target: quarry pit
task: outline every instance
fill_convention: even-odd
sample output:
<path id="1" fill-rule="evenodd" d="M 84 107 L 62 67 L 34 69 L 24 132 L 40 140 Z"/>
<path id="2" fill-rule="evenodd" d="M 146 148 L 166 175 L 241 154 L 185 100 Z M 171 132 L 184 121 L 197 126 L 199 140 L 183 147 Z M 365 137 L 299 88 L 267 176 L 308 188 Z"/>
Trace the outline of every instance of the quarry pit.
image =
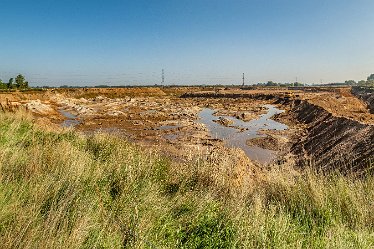
<path id="1" fill-rule="evenodd" d="M 14 110 L 24 108 L 33 115 L 35 123 L 48 129 L 73 129 L 87 136 L 98 132 L 111 134 L 143 146 L 155 148 L 166 156 L 179 161 L 189 160 L 194 157 L 214 154 L 219 157 L 236 158 L 248 164 L 263 167 L 286 164 L 295 167 L 310 165 L 323 170 L 336 170 L 363 173 L 371 170 L 374 159 L 374 117 L 367 103 L 348 87 L 337 88 L 317 87 L 287 89 L 275 88 L 252 88 L 244 89 L 236 88 L 194 87 L 136 87 L 132 88 L 102 88 L 48 89 L 40 91 L 14 92 L 0 92 L 1 110 Z"/>

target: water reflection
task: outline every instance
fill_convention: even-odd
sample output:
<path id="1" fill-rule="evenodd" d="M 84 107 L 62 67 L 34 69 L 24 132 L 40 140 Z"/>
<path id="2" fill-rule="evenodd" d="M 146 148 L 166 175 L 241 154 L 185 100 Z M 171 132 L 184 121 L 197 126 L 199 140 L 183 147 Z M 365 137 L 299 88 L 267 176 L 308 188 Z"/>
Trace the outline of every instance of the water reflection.
<path id="1" fill-rule="evenodd" d="M 62 122 L 61 125 L 63 127 L 73 127 L 81 123 L 78 119 L 78 117 L 69 112 L 63 110 L 59 110 L 60 113 L 67 119 Z"/>
<path id="2" fill-rule="evenodd" d="M 248 146 L 246 143 L 247 140 L 253 138 L 266 136 L 258 133 L 259 129 L 276 130 L 283 130 L 288 129 L 287 125 L 275 121 L 269 118 L 284 111 L 279 109 L 272 105 L 264 105 L 268 109 L 267 113 L 262 115 L 257 119 L 246 122 L 230 116 L 214 116 L 215 110 L 208 108 L 204 108 L 199 114 L 199 122 L 205 124 L 211 134 L 212 137 L 223 140 L 226 146 L 233 148 L 241 148 L 249 158 L 264 164 L 271 162 L 275 157 L 275 152 L 271 150 L 265 149 L 255 146 Z M 222 125 L 213 121 L 218 119 L 219 117 L 223 117 L 232 121 L 234 123 L 228 127 Z"/>

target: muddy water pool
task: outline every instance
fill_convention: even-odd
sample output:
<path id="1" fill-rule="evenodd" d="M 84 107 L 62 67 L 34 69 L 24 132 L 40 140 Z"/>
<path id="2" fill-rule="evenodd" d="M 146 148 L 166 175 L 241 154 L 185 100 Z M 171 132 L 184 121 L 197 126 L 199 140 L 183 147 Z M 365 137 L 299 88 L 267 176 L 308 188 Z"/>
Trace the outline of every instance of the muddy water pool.
<path id="1" fill-rule="evenodd" d="M 182 126 L 179 125 L 163 125 L 157 128 L 160 130 L 167 130 L 176 129 Z"/>
<path id="2" fill-rule="evenodd" d="M 259 130 L 283 130 L 288 129 L 287 125 L 275 121 L 269 118 L 284 111 L 279 109 L 272 105 L 265 105 L 264 107 L 268 108 L 267 113 L 262 115 L 257 119 L 246 122 L 231 116 L 214 116 L 215 110 L 208 108 L 204 108 L 199 114 L 199 122 L 205 125 L 213 138 L 219 139 L 223 140 L 226 146 L 232 148 L 239 148 L 243 150 L 249 158 L 263 164 L 269 163 L 276 158 L 276 152 L 271 150 L 265 149 L 255 146 L 248 146 L 245 142 L 249 139 L 267 136 L 265 135 L 259 134 Z M 225 126 L 216 122 L 220 117 L 228 119 L 233 123 L 229 126 Z"/>
<path id="3" fill-rule="evenodd" d="M 62 127 L 73 127 L 81 123 L 81 122 L 76 115 L 74 115 L 71 113 L 67 111 L 63 110 L 59 110 L 60 114 L 62 114 L 66 119 L 61 124 Z"/>

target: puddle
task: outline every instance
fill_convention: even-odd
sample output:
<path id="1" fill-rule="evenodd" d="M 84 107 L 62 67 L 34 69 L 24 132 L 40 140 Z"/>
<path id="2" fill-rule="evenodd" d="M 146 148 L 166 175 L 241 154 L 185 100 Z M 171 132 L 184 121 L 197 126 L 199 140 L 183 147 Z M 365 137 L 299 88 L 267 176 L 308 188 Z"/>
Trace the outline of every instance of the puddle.
<path id="1" fill-rule="evenodd" d="M 177 140 L 178 136 L 177 134 L 167 134 L 163 136 L 165 137 L 164 138 L 171 141 Z"/>
<path id="2" fill-rule="evenodd" d="M 81 121 L 79 121 L 77 116 L 72 114 L 68 112 L 63 110 L 59 110 L 60 114 L 61 114 L 67 119 L 62 122 L 61 125 L 63 127 L 73 127 L 81 123 Z"/>
<path id="3" fill-rule="evenodd" d="M 72 114 L 68 112 L 63 110 L 59 110 L 60 114 L 61 114 L 65 117 L 69 119 L 76 119 L 77 117 L 77 116 Z"/>
<path id="4" fill-rule="evenodd" d="M 176 129 L 181 127 L 181 125 L 163 125 L 157 128 L 159 130 L 171 130 Z M 176 141 L 179 136 L 177 134 L 171 133 L 173 134 L 167 134 L 163 135 L 164 138 L 170 141 Z"/>
<path id="5" fill-rule="evenodd" d="M 284 111 L 277 108 L 272 105 L 264 105 L 268 109 L 267 113 L 262 115 L 257 119 L 246 122 L 230 116 L 215 116 L 212 114 L 216 111 L 205 107 L 199 114 L 199 122 L 206 125 L 212 137 L 223 140 L 227 147 L 236 148 L 241 148 L 249 158 L 264 164 L 271 162 L 275 157 L 275 151 L 265 149 L 255 146 L 248 146 L 245 142 L 249 139 L 257 137 L 262 137 L 266 136 L 258 133 L 259 129 L 266 130 L 283 130 L 288 129 L 288 126 L 270 119 L 271 117 Z M 219 117 L 223 117 L 232 121 L 234 123 L 228 127 L 222 125 L 213 121 L 218 119 Z M 244 130 L 242 132 L 238 129 Z"/>
<path id="6" fill-rule="evenodd" d="M 180 125 L 163 125 L 159 127 L 156 129 L 162 130 L 166 130 L 175 129 L 181 127 Z"/>

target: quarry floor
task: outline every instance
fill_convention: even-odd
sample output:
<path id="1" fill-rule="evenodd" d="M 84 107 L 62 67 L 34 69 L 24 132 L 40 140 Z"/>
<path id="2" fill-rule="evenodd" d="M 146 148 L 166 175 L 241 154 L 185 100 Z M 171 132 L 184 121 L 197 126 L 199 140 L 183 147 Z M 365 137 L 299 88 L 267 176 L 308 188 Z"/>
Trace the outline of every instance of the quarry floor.
<path id="1" fill-rule="evenodd" d="M 98 132 L 109 133 L 137 143 L 143 146 L 151 146 L 168 156 L 181 161 L 190 159 L 196 156 L 216 154 L 239 158 L 248 163 L 260 165 L 265 163 L 248 158 L 242 149 L 228 148 L 222 140 L 215 138 L 204 124 L 199 121 L 199 113 L 205 108 L 209 108 L 215 111 L 214 115 L 233 117 L 246 122 L 258 119 L 268 111 L 265 105 L 270 104 L 285 112 L 270 118 L 287 125 L 289 129 L 279 130 L 266 129 L 260 130 L 261 136 L 247 141 L 248 146 L 254 146 L 273 151 L 275 156 L 265 164 L 283 163 L 287 162 L 291 164 L 295 163 L 294 156 L 290 150 L 307 132 L 307 126 L 295 119 L 291 112 L 298 101 L 306 101 L 322 108 L 334 116 L 347 118 L 369 126 L 374 125 L 374 115 L 370 113 L 366 104 L 351 94 L 349 88 L 309 88 L 293 90 L 283 89 L 252 89 L 252 90 L 192 87 L 180 87 L 158 88 L 151 88 L 67 89 L 49 89 L 44 91 L 26 92 L 0 93 L 0 102 L 3 109 L 7 108 L 11 109 L 21 106 L 26 107 L 33 115 L 37 124 L 47 129 L 74 129 L 86 135 Z M 180 97 L 187 92 L 191 93 L 186 97 Z M 238 133 L 244 131 L 238 128 Z"/>

